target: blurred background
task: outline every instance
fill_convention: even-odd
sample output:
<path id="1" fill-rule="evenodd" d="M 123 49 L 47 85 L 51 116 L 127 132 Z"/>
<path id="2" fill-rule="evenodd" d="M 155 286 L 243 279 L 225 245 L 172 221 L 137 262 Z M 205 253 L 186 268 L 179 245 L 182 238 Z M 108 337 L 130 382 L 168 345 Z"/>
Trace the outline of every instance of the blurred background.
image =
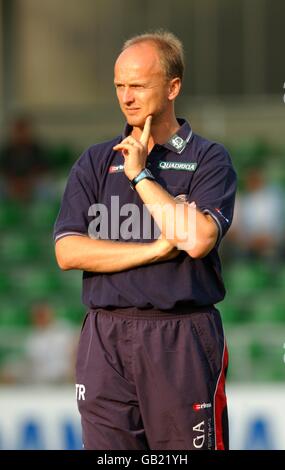
<path id="1" fill-rule="evenodd" d="M 186 71 L 182 95 L 177 102 L 177 114 L 189 120 L 195 132 L 224 144 L 229 150 L 239 177 L 239 186 L 234 223 L 223 244 L 222 255 L 227 297 L 218 307 L 222 314 L 229 346 L 230 360 L 228 387 L 232 449 L 285 449 L 285 266 L 284 262 L 285 248 L 285 67 L 284 56 L 285 34 L 285 2 L 281 0 L 130 0 L 0 0 L 0 381 L 0 449 L 73 449 L 81 447 L 80 423 L 75 401 L 74 380 L 74 362 L 79 331 L 86 311 L 81 303 L 81 272 L 60 272 L 55 262 L 52 231 L 69 170 L 82 151 L 92 144 L 111 138 L 121 133 L 124 123 L 117 104 L 113 84 L 113 64 L 123 42 L 132 35 L 152 29 L 165 28 L 174 32 L 185 43 Z"/>

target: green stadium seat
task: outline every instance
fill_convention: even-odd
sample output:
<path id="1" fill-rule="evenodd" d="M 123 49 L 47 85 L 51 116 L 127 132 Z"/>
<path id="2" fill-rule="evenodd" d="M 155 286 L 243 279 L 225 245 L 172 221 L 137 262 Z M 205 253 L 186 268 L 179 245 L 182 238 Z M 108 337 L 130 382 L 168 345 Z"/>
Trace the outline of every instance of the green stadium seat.
<path id="1" fill-rule="evenodd" d="M 26 327 L 30 326 L 30 313 L 27 304 L 16 299 L 12 297 L 4 299 L 6 300 L 1 299 L 0 316 L 0 323 L 1 327 Z"/>
<path id="2" fill-rule="evenodd" d="M 264 354 L 265 354 L 264 350 L 264 346 L 259 341 L 255 340 L 253 340 L 250 345 L 249 347 L 250 357 L 256 362 L 260 361 L 264 359 Z"/>
<path id="3" fill-rule="evenodd" d="M 25 206 L 21 204 L 8 201 L 0 201 L 0 223 L 1 231 L 8 230 L 13 228 L 18 230 L 19 225 L 23 223 L 25 218 Z"/>
<path id="4" fill-rule="evenodd" d="M 243 317 L 241 314 L 240 308 L 234 301 L 234 299 L 228 299 L 223 301 L 216 306 L 220 312 L 224 323 L 226 324 L 230 323 L 239 323 L 243 321 Z"/>
<path id="5" fill-rule="evenodd" d="M 243 168 L 256 164 L 260 165 L 265 157 L 270 156 L 270 149 L 267 144 L 263 139 L 259 138 L 253 138 L 251 139 L 243 140 L 238 143 L 230 145 L 230 148 L 234 163 Z"/>
<path id="6" fill-rule="evenodd" d="M 278 294 L 278 292 L 268 290 L 265 292 L 263 292 L 258 295 L 252 301 L 252 321 L 259 323 L 283 323 L 285 326 L 285 307 L 284 298 Z"/>
<path id="7" fill-rule="evenodd" d="M 58 267 L 55 255 L 54 243 L 52 238 L 52 234 L 47 235 L 49 236 L 45 236 L 40 240 L 41 246 L 41 257 L 40 261 L 43 266 L 52 268 L 60 274 L 60 268 Z"/>
<path id="8" fill-rule="evenodd" d="M 12 283 L 8 272 L 0 271 L 0 295 L 5 295 L 12 291 Z"/>
<path id="9" fill-rule="evenodd" d="M 6 233 L 1 236 L 0 247 L 0 254 L 2 262 L 9 264 L 12 263 L 29 263 L 35 260 L 38 256 L 40 252 L 40 248 L 36 238 L 33 237 L 32 234 L 27 234 L 19 227 L 17 232 L 10 232 Z"/>
<path id="10" fill-rule="evenodd" d="M 81 272 L 77 270 L 72 270 L 63 272 L 58 269 L 58 275 L 60 279 L 63 295 L 76 299 L 80 299 L 81 295 L 82 285 L 82 272 Z"/>
<path id="11" fill-rule="evenodd" d="M 50 271 L 43 266 L 41 267 L 32 267 L 24 268 L 15 274 L 18 284 L 21 296 L 26 299 L 31 300 L 29 301 L 48 299 L 60 291 L 60 280 L 57 271 L 52 270 Z"/>
<path id="12" fill-rule="evenodd" d="M 77 156 L 77 153 L 73 151 L 69 145 L 64 143 L 56 146 L 50 149 L 48 158 L 50 163 L 51 167 L 58 171 L 62 169 L 71 167 L 71 166 L 74 162 Z"/>
<path id="13" fill-rule="evenodd" d="M 280 291 L 285 292 L 285 266 L 280 266 L 280 267 L 278 271 L 278 275 L 277 273 L 276 278 L 277 286 L 282 290 Z"/>
<path id="14" fill-rule="evenodd" d="M 60 301 L 59 303 L 55 304 L 55 308 L 56 316 L 59 318 L 65 319 L 69 321 L 75 325 L 79 326 L 82 324 L 85 314 L 86 309 L 82 304 L 78 303 L 78 299 L 72 303 L 67 298 L 65 302 Z"/>
<path id="15" fill-rule="evenodd" d="M 278 340 L 275 345 L 268 342 L 267 343 L 266 338 L 261 340 L 254 339 L 249 346 L 249 356 L 251 363 L 251 379 L 257 381 L 261 381 L 266 382 L 280 380 L 284 381 L 285 377 L 285 371 L 284 364 L 282 360 L 282 350 L 280 354 L 280 346 Z"/>
<path id="16" fill-rule="evenodd" d="M 40 233 L 44 231 L 50 236 L 52 232 L 53 228 L 59 209 L 59 201 L 38 201 L 30 205 L 27 209 L 27 218 L 29 225 L 36 233 Z"/>
<path id="17" fill-rule="evenodd" d="M 271 282 L 273 281 L 265 265 L 260 263 L 246 262 L 238 262 L 229 267 L 226 274 L 225 279 L 225 283 L 228 290 L 228 295 L 245 295 L 252 294 L 270 286 Z"/>

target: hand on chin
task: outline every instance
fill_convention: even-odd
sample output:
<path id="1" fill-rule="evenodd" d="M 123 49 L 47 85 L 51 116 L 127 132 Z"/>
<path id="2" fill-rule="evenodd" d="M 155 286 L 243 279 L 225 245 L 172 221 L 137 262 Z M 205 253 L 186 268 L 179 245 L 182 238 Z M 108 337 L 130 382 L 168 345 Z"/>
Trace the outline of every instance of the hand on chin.
<path id="1" fill-rule="evenodd" d="M 133 127 L 137 127 L 141 129 L 143 129 L 146 119 L 147 116 L 142 117 L 128 116 L 127 121 L 129 125 Z"/>

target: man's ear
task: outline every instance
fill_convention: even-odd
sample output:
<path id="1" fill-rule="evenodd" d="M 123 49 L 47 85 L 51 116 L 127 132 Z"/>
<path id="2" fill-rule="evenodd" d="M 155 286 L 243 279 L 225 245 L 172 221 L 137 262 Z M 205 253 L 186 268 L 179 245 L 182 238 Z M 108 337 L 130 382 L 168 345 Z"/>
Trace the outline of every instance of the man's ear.
<path id="1" fill-rule="evenodd" d="M 181 87 L 181 79 L 177 77 L 171 80 L 169 84 L 169 88 L 168 99 L 171 101 L 173 101 L 178 95 L 180 91 Z"/>

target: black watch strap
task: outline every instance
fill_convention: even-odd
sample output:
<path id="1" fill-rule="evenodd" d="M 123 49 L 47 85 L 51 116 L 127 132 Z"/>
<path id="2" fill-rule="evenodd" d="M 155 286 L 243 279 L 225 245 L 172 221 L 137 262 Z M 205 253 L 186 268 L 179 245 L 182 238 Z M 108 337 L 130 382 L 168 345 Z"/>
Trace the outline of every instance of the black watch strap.
<path id="1" fill-rule="evenodd" d="M 137 183 L 146 178 L 148 179 L 155 180 L 155 179 L 151 172 L 146 168 L 142 170 L 134 179 L 130 181 L 130 185 L 133 190 L 134 190 Z"/>

